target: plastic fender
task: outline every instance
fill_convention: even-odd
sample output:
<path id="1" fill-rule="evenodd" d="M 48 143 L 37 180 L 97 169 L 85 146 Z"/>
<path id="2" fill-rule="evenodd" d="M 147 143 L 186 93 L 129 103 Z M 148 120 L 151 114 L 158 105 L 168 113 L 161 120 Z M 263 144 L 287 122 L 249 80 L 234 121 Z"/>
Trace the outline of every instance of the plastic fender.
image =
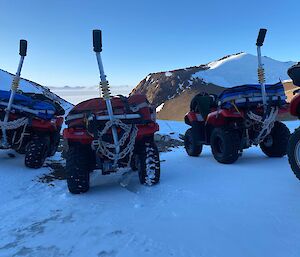
<path id="1" fill-rule="evenodd" d="M 50 120 L 32 119 L 32 123 L 31 125 L 34 130 L 50 132 L 57 130 L 57 123 L 56 119 Z"/>
<path id="2" fill-rule="evenodd" d="M 208 116 L 206 122 L 206 124 L 211 125 L 215 127 L 217 127 L 225 125 L 228 123 L 228 119 L 238 119 L 243 118 L 243 112 L 238 112 L 235 110 L 230 110 L 222 109 L 222 110 L 211 112 Z"/>
<path id="3" fill-rule="evenodd" d="M 87 133 L 88 132 L 84 129 L 67 128 L 63 130 L 63 138 L 69 141 L 70 142 L 78 142 L 82 144 L 91 144 L 93 140 L 93 137 Z"/>
<path id="4" fill-rule="evenodd" d="M 300 117 L 300 112 L 299 114 L 300 107 L 299 109 L 300 105 L 300 94 L 298 94 L 291 100 L 290 107 L 290 114 L 294 116 Z"/>
<path id="5" fill-rule="evenodd" d="M 144 137 L 146 137 L 154 135 L 155 132 L 159 131 L 159 125 L 156 123 L 150 123 L 146 125 L 137 125 L 138 131 L 136 140 L 139 140 L 143 138 Z"/>
<path id="6" fill-rule="evenodd" d="M 185 115 L 184 120 L 187 125 L 191 125 L 193 121 L 194 122 L 203 121 L 203 120 L 202 116 L 198 113 L 191 111 L 189 112 Z"/>

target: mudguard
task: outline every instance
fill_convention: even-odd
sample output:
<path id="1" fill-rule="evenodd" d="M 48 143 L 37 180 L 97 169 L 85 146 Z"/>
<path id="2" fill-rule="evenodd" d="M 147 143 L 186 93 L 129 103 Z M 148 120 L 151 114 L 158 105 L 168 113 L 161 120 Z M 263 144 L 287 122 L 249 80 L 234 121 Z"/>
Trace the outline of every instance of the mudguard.
<path id="1" fill-rule="evenodd" d="M 233 109 L 228 110 L 226 109 L 222 109 L 210 113 L 207 118 L 206 123 L 207 125 L 211 125 L 215 127 L 218 127 L 226 125 L 234 119 L 243 119 L 244 115 L 243 111 L 241 111 L 239 112 Z"/>
<path id="2" fill-rule="evenodd" d="M 290 111 L 291 115 L 295 116 L 300 117 L 300 94 L 298 94 L 291 100 L 290 107 Z"/>
<path id="3" fill-rule="evenodd" d="M 199 122 L 204 121 L 202 115 L 200 113 L 196 113 L 196 112 L 191 111 L 189 112 L 185 115 L 184 120 L 187 125 L 191 125 L 193 121 L 194 122 Z"/>

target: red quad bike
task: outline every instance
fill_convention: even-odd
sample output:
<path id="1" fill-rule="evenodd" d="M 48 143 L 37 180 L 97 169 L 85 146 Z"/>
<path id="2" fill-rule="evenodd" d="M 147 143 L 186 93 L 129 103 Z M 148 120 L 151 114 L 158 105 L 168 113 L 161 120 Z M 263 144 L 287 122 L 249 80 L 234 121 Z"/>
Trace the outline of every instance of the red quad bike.
<path id="1" fill-rule="evenodd" d="M 160 129 L 156 121 L 156 114 L 144 95 L 133 95 L 129 97 L 121 96 L 111 97 L 108 82 L 104 73 L 100 52 L 102 51 L 101 30 L 93 30 L 93 44 L 97 59 L 100 75 L 101 82 L 100 83 L 103 97 L 91 99 L 78 104 L 71 111 L 66 119 L 66 123 L 69 127 L 64 130 L 63 135 L 68 144 L 66 167 L 67 175 L 67 183 L 69 191 L 74 194 L 83 193 L 89 191 L 90 177 L 90 172 L 96 169 L 101 169 L 103 176 L 118 171 L 119 168 L 128 167 L 133 171 L 138 171 L 140 183 L 151 186 L 157 184 L 160 178 L 160 163 L 158 150 L 154 140 L 154 133 Z"/>
<path id="2" fill-rule="evenodd" d="M 300 180 L 300 128 L 297 128 L 291 136 L 289 141 L 288 148 L 288 159 L 291 167 L 297 178 Z M 290 113 L 294 116 L 298 117 L 299 120 L 300 118 L 300 98 L 299 89 L 296 89 L 293 93 L 297 95 L 292 99 L 292 100 L 290 104 Z M 293 81 L 293 85 L 300 86 L 300 63 L 298 63 L 290 68 L 288 71 L 288 75 L 290 76 Z"/>
<path id="3" fill-rule="evenodd" d="M 234 163 L 242 153 L 243 149 L 259 145 L 264 153 L 270 157 L 283 157 L 287 152 L 287 146 L 290 133 L 288 128 L 283 123 L 276 120 L 278 113 L 287 111 L 286 103 L 285 101 L 286 97 L 282 83 L 271 85 L 266 85 L 265 82 L 263 65 L 261 59 L 261 49 L 266 33 L 266 29 L 261 29 L 257 38 L 258 66 L 258 75 L 259 85 L 251 85 L 237 86 L 225 90 L 217 97 L 213 95 L 201 94 L 195 96 L 191 103 L 190 112 L 185 115 L 185 123 L 192 127 L 186 131 L 184 139 L 185 148 L 189 156 L 200 156 L 203 145 L 211 145 L 212 152 L 214 157 L 218 162 L 226 164 Z"/>
<path id="4" fill-rule="evenodd" d="M 63 121 L 63 117 L 58 117 L 64 114 L 64 111 L 61 106 L 41 94 L 28 94 L 18 91 L 21 71 L 25 57 L 27 53 L 27 40 L 20 40 L 20 56 L 21 56 L 17 72 L 12 82 L 11 90 L 9 91 L 0 90 L 0 128 L 1 126 L 0 136 L 1 140 L 0 145 L 0 149 L 13 149 L 21 154 L 25 154 L 25 165 L 30 168 L 41 168 L 46 158 L 55 154 L 60 141 L 60 131 Z"/>

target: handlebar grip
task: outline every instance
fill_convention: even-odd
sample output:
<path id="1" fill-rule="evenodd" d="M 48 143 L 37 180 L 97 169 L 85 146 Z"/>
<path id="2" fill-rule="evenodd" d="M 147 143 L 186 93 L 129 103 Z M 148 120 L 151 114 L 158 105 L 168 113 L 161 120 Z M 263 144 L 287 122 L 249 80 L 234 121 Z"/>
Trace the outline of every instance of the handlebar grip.
<path id="1" fill-rule="evenodd" d="M 93 30 L 93 47 L 95 52 L 101 52 L 102 50 L 102 34 L 101 30 Z"/>
<path id="2" fill-rule="evenodd" d="M 27 52 L 27 41 L 22 39 L 21 41 L 20 39 L 20 43 L 19 52 L 20 56 L 26 56 Z"/>
<path id="3" fill-rule="evenodd" d="M 257 39 L 256 45 L 260 47 L 263 46 L 263 45 L 267 31 L 268 30 L 263 28 L 261 29 L 260 29 Z"/>

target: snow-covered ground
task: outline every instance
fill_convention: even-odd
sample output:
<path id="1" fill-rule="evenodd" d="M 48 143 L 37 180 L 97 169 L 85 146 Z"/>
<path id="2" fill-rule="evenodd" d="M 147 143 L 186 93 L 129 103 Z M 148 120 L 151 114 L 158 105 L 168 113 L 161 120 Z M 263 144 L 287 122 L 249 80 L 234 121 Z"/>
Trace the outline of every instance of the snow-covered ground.
<path id="1" fill-rule="evenodd" d="M 203 154 L 197 158 L 188 157 L 182 146 L 171 152 L 161 154 L 161 182 L 155 187 L 146 187 L 139 184 L 137 177 L 133 178 L 127 189 L 118 184 L 119 175 L 102 176 L 93 172 L 92 177 L 92 187 L 88 193 L 81 195 L 72 195 L 68 193 L 65 181 L 55 181 L 47 184 L 38 182 L 38 177 L 49 172 L 48 168 L 31 170 L 24 167 L 22 156 L 18 155 L 14 158 L 9 158 L 6 151 L 0 151 L 0 218 L 0 256 L 30 256 L 47 257 L 56 256 L 145 257 L 149 256 L 162 257 L 172 256 L 181 257 L 260 257 L 264 256 L 281 257 L 292 257 L 300 256 L 300 182 L 294 176 L 288 164 L 287 158 L 274 159 L 266 158 L 257 147 L 245 151 L 243 156 L 233 165 L 223 165 L 216 162 L 213 158 L 208 147 L 204 148 Z M 180 122 L 160 121 L 161 131 L 168 134 L 173 132 L 177 135 L 185 131 L 186 125 Z M 288 126 L 293 129 L 300 123 L 292 121 Z"/>

